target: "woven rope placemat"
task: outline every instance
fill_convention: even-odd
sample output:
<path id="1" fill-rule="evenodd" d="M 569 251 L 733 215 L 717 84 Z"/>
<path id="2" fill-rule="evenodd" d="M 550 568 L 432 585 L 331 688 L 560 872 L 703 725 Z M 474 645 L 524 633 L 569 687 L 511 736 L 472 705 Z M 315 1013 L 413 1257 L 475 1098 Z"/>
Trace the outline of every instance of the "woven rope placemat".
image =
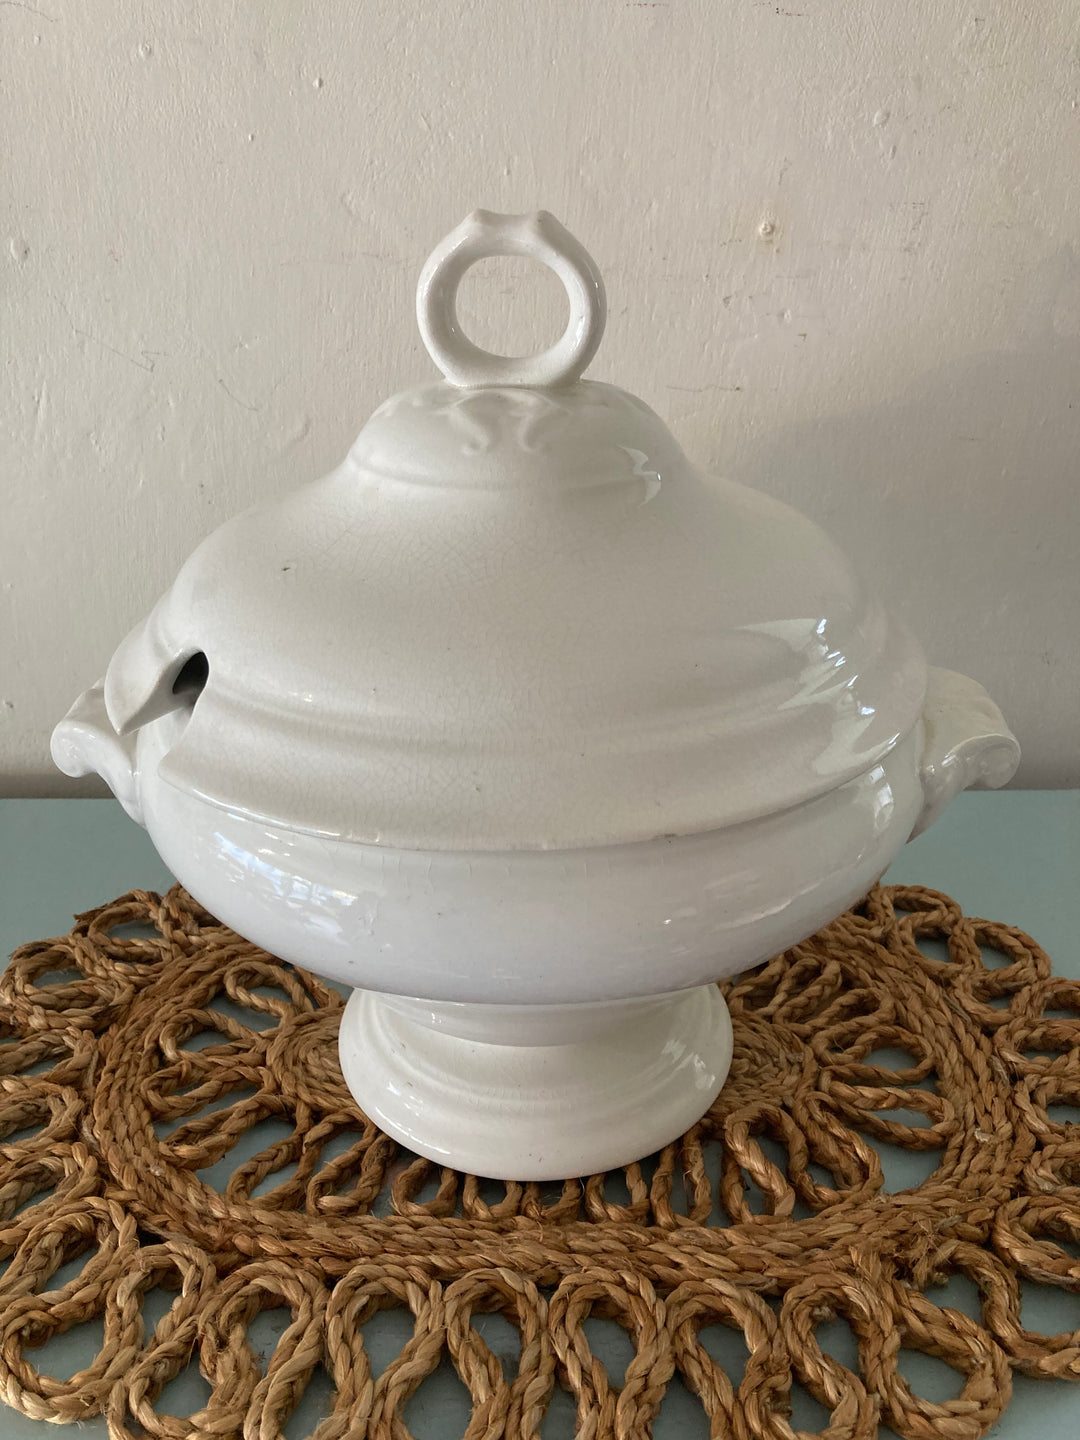
<path id="1" fill-rule="evenodd" d="M 468 1437 L 537 1436 L 555 1386 L 572 1392 L 580 1437 L 644 1437 L 675 1372 L 705 1410 L 713 1436 L 792 1438 L 790 1392 L 799 1384 L 831 1413 L 825 1437 L 873 1437 L 884 1423 L 904 1437 L 980 1437 L 1008 1405 L 1013 1369 L 1035 1377 L 1080 1377 L 1080 1333 L 1043 1336 L 1021 1326 L 1022 1281 L 1080 1290 L 1080 1127 L 1056 1122 L 1050 1107 L 1080 1103 L 1080 983 L 1052 977 L 1046 954 L 1014 927 L 965 917 L 949 897 L 923 888 L 882 887 L 812 939 L 725 986 L 736 1037 L 732 1076 L 705 1119 L 645 1165 L 556 1186 L 483 1183 L 407 1155 L 356 1112 L 336 1064 L 339 994 L 236 937 L 176 888 L 163 898 L 139 891 L 79 917 L 71 935 L 22 946 L 2 979 L 0 1239 L 0 1396 L 33 1417 L 72 1422 L 104 1411 L 113 1436 L 277 1437 L 320 1365 L 336 1392 L 317 1439 L 403 1438 L 408 1401 L 447 1356 L 473 1399 Z M 34 1367 L 35 1349 L 71 1326 L 101 1318 L 104 1341 L 89 1367 L 65 1381 Z M 914 1394 L 897 1364 L 903 1348 L 933 1355 L 957 1371 L 957 1397 L 937 1404 Z M 154 1408 L 163 1388 L 196 1355 L 212 1394 L 201 1413 L 178 1419 Z M 888 1194 L 872 1139 L 937 1157 L 925 1184 Z M 411 1315 L 411 1339 L 375 1374 L 363 1340 L 365 1322 L 385 1308 Z M 618 1386 L 589 1346 L 589 1317 L 615 1320 L 635 1352 Z M 238 1167 L 220 1191 L 203 1178 L 251 1128 L 272 1119 L 284 1135 Z M 734 1384 L 699 1336 L 717 1324 L 742 1332 L 750 1357 Z M 249 1326 L 268 1307 L 286 1307 L 293 1317 L 264 1367 L 249 1342 Z M 955 1274 L 974 1280 L 982 1300 L 979 1321 L 923 1293 Z M 496 1310 L 521 1337 L 508 1373 L 472 1322 Z M 857 1374 L 823 1349 L 817 1331 L 839 1317 L 857 1342 Z M 157 1286 L 176 1293 L 157 1325 L 143 1325 L 142 1299 Z M 88 1254 L 77 1277 L 52 1289 L 58 1268 Z M 926 938 L 947 941 L 947 960 L 919 949 Z M 882 1051 L 911 1057 L 900 1069 L 878 1062 Z M 153 928 L 143 939 L 119 933 L 135 921 Z"/>

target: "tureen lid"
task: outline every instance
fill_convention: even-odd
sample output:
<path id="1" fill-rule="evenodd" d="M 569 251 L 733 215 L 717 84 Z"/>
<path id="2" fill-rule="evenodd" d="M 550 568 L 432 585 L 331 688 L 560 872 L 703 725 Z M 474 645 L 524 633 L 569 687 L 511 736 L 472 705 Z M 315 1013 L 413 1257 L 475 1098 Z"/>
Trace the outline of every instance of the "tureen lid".
<path id="1" fill-rule="evenodd" d="M 917 722 L 925 686 L 925 663 L 907 631 L 890 621 L 825 534 L 791 508 L 742 486 L 704 476 L 690 464 L 661 420 L 640 400 L 615 387 L 578 378 L 600 342 L 606 310 L 600 273 L 580 245 L 550 215 L 500 216 L 477 210 L 433 252 L 418 283 L 418 318 L 423 339 L 445 378 L 393 397 L 376 410 L 341 466 L 328 476 L 230 520 L 196 549 L 152 614 L 121 644 L 106 674 L 106 708 L 122 734 L 195 700 L 185 729 L 158 766 L 162 779 L 224 807 L 304 831 L 401 848 L 487 850 L 592 846 L 710 830 L 787 808 L 870 769 Z M 519 360 L 487 355 L 463 336 L 454 310 L 458 282 L 474 260 L 496 253 L 539 257 L 564 280 L 571 308 L 566 333 L 549 351 Z"/>

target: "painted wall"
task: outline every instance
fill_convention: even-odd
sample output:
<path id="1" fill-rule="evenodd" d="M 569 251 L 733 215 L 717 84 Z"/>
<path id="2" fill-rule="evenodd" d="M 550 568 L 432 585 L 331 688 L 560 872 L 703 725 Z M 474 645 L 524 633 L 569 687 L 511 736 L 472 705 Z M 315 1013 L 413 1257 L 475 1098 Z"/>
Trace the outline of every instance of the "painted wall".
<path id="1" fill-rule="evenodd" d="M 47 732 L 202 536 L 235 511 L 334 466 L 371 409 L 390 392 L 433 374 L 411 318 L 416 275 L 431 246 L 471 208 L 553 210 L 586 244 L 605 271 L 611 307 L 607 339 L 590 373 L 638 392 L 669 420 L 692 457 L 798 504 L 854 553 L 922 638 L 931 659 L 979 677 L 1005 708 L 1025 748 L 1022 785 L 1077 784 L 1080 590 L 1080 4 L 944 0 L 669 0 L 522 0 L 224 3 L 220 0 L 8 0 L 0 9 L 7 189 L 3 301 L 4 550 L 0 791 L 72 793 L 48 762 Z M 548 339 L 560 324 L 561 291 L 550 275 L 490 261 L 466 282 L 465 318 L 480 343 Z"/>

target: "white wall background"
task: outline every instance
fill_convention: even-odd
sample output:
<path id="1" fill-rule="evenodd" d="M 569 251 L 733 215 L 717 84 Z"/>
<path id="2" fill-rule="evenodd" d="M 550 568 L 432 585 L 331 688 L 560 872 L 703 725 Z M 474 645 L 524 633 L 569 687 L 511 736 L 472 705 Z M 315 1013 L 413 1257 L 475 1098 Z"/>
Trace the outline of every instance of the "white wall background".
<path id="1" fill-rule="evenodd" d="M 430 247 L 470 209 L 551 209 L 587 244 L 605 272 L 611 307 L 607 339 L 590 373 L 638 392 L 669 420 L 692 457 L 796 503 L 863 559 L 892 606 L 910 620 L 932 659 L 977 676 L 1004 706 L 1025 748 L 1021 785 L 1079 784 L 1080 511 L 1080 4 L 1075 0 L 859 0 L 479 0 L 451 5 L 438 0 L 154 0 L 8 0 L 0 7 L 5 161 L 3 653 L 0 792 L 73 793 L 48 762 L 47 732 L 203 535 L 236 510 L 332 467 L 380 399 L 433 373 L 411 318 L 415 277 Z M 470 322 L 480 342 L 554 335 L 561 301 L 551 277 L 488 262 L 469 281 Z"/>

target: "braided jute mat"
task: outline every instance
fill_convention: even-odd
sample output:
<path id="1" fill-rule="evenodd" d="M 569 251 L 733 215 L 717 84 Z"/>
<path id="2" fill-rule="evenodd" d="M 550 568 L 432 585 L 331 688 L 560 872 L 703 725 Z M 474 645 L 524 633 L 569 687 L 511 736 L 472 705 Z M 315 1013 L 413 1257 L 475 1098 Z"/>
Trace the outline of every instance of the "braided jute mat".
<path id="1" fill-rule="evenodd" d="M 339 994 L 236 937 L 176 888 L 164 897 L 139 891 L 79 917 L 71 935 L 22 946 L 2 979 L 0 1239 L 0 1396 L 29 1415 L 66 1423 L 104 1412 L 113 1436 L 278 1437 L 320 1366 L 330 1405 L 314 1436 L 406 1440 L 409 1400 L 441 1364 L 451 1363 L 472 1398 L 469 1438 L 536 1437 L 558 1386 L 574 1397 L 579 1437 L 644 1437 L 676 1376 L 706 1414 L 711 1436 L 791 1438 L 793 1386 L 831 1412 L 823 1437 L 872 1437 L 886 1424 L 902 1437 L 981 1437 L 1009 1403 L 1012 1371 L 1043 1378 L 1080 1376 L 1080 1333 L 1044 1336 L 1021 1325 L 1022 1282 L 1080 1290 L 1080 1127 L 1052 1119 L 1052 1106 L 1080 1104 L 1080 983 L 1055 978 L 1040 947 L 1012 926 L 964 917 L 949 897 L 920 887 L 880 888 L 812 939 L 725 986 L 736 1035 L 732 1075 L 707 1117 L 658 1157 L 616 1173 L 548 1187 L 479 1181 L 407 1155 L 356 1112 L 336 1064 Z M 35 1352 L 66 1328 L 97 1319 L 104 1339 L 89 1366 L 66 1380 L 35 1366 Z M 889 1194 L 871 1139 L 932 1154 L 938 1164 L 924 1184 Z M 934 1402 L 915 1395 L 898 1364 L 904 1350 L 933 1355 L 956 1371 L 955 1398 Z M 201 1412 L 177 1418 L 156 1407 L 166 1384 L 196 1362 L 211 1393 Z M 623 1327 L 634 1354 L 618 1384 L 589 1347 L 597 1317 Z M 372 1316 L 390 1308 L 413 1333 L 381 1370 L 370 1361 Z M 729 1378 L 703 1340 L 717 1325 L 741 1332 L 749 1354 L 742 1377 Z M 278 1137 L 219 1184 L 211 1183 L 240 1136 L 273 1121 Z M 965 1275 L 982 1297 L 978 1321 L 923 1292 Z M 248 1331 L 267 1308 L 291 1316 L 267 1362 L 260 1362 Z M 507 1366 L 482 1338 L 491 1311 L 502 1316 L 519 1342 Z M 854 1336 L 849 1367 L 825 1351 L 818 1331 L 840 1321 Z M 143 1299 L 165 1289 L 157 1323 L 143 1324 Z M 86 1264 L 65 1284 L 51 1278 L 82 1255 Z"/>

